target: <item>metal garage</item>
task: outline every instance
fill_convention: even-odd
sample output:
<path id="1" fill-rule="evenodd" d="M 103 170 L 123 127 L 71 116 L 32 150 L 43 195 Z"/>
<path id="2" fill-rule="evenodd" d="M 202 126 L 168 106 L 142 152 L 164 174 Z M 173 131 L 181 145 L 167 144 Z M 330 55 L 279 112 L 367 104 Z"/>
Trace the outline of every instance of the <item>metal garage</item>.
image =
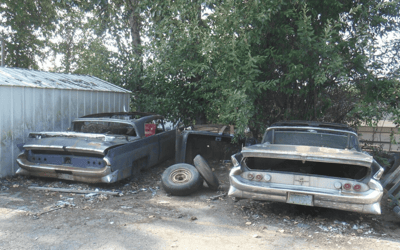
<path id="1" fill-rule="evenodd" d="M 24 69 L 0 67 L 0 178 L 14 174 L 17 168 L 16 158 L 20 152 L 16 144 L 24 143 L 30 131 L 65 131 L 70 125 L 72 120 L 77 117 L 94 113 L 124 111 L 129 111 L 131 92 L 115 85 L 92 76 L 44 72 Z"/>

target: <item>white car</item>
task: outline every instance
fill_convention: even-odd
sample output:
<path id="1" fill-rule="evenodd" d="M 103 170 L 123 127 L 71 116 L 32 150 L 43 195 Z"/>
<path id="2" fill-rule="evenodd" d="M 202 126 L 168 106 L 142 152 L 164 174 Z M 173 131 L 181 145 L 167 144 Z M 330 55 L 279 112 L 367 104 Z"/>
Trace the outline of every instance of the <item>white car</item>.
<path id="1" fill-rule="evenodd" d="M 229 195 L 233 197 L 290 203 L 302 205 L 324 207 L 369 214 L 381 214 L 380 202 L 383 194 L 383 189 L 379 180 L 385 170 L 368 153 L 361 151 L 356 131 L 346 125 L 341 124 L 299 121 L 275 123 L 265 131 L 262 143 L 243 148 L 241 152 L 232 156 L 233 167 L 230 173 L 230 186 Z"/>

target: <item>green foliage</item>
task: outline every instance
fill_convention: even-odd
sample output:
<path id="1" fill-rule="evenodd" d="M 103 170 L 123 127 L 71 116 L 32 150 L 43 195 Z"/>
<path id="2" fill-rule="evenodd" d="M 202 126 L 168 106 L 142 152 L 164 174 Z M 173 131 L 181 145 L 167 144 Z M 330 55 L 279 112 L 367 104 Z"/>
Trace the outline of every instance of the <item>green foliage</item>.
<path id="1" fill-rule="evenodd" d="M 358 108 L 372 103 L 371 95 L 382 106 L 388 96 L 397 86 L 392 79 L 386 78 L 380 80 L 371 66 L 369 54 L 375 46 L 376 38 L 384 34 L 385 30 L 397 28 L 398 23 L 393 21 L 398 14 L 399 6 L 398 1 L 388 3 L 383 1 L 297 1 L 286 2 L 278 0 L 266 1 L 238 1 L 228 0 L 217 2 L 208 1 L 205 5 L 195 1 L 165 1 L 150 8 L 148 16 L 154 17 L 149 25 L 150 48 L 148 52 L 151 56 L 147 66 L 145 86 L 149 93 L 150 107 L 152 111 L 164 113 L 176 118 L 181 117 L 187 122 L 197 122 L 204 114 L 209 122 L 235 124 L 241 133 L 248 126 L 257 134 L 268 125 L 278 120 L 300 119 L 342 122 L 363 119 L 364 115 Z M 376 99 L 377 93 L 369 90 L 378 86 L 384 90 L 381 98 Z M 210 14 L 205 18 L 199 17 L 206 12 Z M 371 110 L 371 114 L 377 114 L 378 110 Z M 164 4 L 170 7 L 165 9 Z"/>
<path id="2" fill-rule="evenodd" d="M 62 66 L 53 70 L 83 74 L 91 74 L 124 87 L 133 91 L 133 106 L 136 110 L 156 112 L 167 116 L 172 120 L 182 119 L 186 124 L 203 122 L 233 124 L 241 134 L 248 126 L 256 136 L 267 126 L 276 121 L 297 119 L 357 123 L 366 120 L 371 123 L 390 114 L 396 123 L 400 124 L 399 93 L 399 68 L 396 54 L 400 47 L 398 40 L 383 49 L 380 41 L 391 32 L 398 31 L 399 0 L 390 1 L 376 0 L 345 1 L 329 0 L 250 0 L 246 1 L 228 0 L 221 1 L 177 0 L 107 0 L 85 1 L 70 0 L 54 1 L 12 1 L 7 0 L 0 8 L 4 20 L 3 27 L 7 27 L 16 38 L 9 37 L 10 46 L 7 55 L 9 65 L 37 68 L 37 59 L 44 56 L 43 48 L 50 45 L 53 53 L 62 57 Z M 25 20 L 27 15 L 38 15 L 37 19 Z M 50 36 L 57 39 L 49 40 Z"/>
<path id="3" fill-rule="evenodd" d="M 3 19 L 0 25 L 1 35 L 4 39 L 6 43 L 5 49 L 6 55 L 5 62 L 7 66 L 14 67 L 38 69 L 38 61 L 43 60 L 46 55 L 44 49 L 47 45 L 49 36 L 54 29 L 57 21 L 56 14 L 56 9 L 57 3 L 52 0 L 3 0 L 0 4 L 0 17 Z"/>

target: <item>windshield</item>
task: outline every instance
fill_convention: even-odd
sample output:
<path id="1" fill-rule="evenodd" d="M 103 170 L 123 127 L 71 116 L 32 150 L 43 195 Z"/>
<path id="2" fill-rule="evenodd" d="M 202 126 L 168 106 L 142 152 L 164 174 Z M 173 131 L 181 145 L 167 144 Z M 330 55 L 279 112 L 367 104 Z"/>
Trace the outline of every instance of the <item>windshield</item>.
<path id="1" fill-rule="evenodd" d="M 93 121 L 80 121 L 78 122 L 74 122 L 73 125 L 73 131 L 78 132 L 87 133 L 108 134 L 123 135 L 136 136 L 136 134 L 135 130 L 133 126 L 129 124 L 115 122 Z"/>
<path id="2" fill-rule="evenodd" d="M 279 144 L 294 145 L 313 146 L 320 147 L 325 147 L 341 149 L 354 149 L 360 151 L 357 137 L 353 134 L 344 132 L 328 130 L 306 129 L 297 129 L 289 128 L 287 129 L 271 129 L 266 132 L 263 139 L 263 143 Z"/>

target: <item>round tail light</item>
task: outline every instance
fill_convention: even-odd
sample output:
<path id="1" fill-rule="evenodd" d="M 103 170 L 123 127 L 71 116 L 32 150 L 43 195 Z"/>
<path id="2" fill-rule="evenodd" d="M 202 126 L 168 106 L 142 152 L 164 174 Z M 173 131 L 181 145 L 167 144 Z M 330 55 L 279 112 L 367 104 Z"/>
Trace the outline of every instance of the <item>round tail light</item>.
<path id="1" fill-rule="evenodd" d="M 263 178 L 263 176 L 259 174 L 255 176 L 255 178 L 257 181 L 261 181 Z"/>
<path id="2" fill-rule="evenodd" d="M 252 180 L 254 177 L 254 175 L 252 174 L 248 174 L 247 177 L 248 179 Z"/>
<path id="3" fill-rule="evenodd" d="M 343 186 L 344 189 L 346 190 L 350 190 L 352 186 L 350 183 L 345 183 Z"/>
<path id="4" fill-rule="evenodd" d="M 359 184 L 355 184 L 357 185 L 354 185 L 353 189 L 356 191 L 360 191 L 361 189 L 361 185 Z"/>

